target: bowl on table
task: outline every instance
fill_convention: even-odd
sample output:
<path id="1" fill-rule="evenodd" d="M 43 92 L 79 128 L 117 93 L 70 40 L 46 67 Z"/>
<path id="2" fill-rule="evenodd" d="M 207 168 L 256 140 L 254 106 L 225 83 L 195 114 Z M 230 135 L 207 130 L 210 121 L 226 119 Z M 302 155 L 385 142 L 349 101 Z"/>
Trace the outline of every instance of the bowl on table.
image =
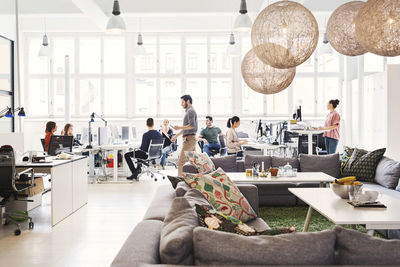
<path id="1" fill-rule="evenodd" d="M 351 189 L 355 187 L 355 188 L 359 189 L 363 186 L 361 185 L 344 185 L 331 183 L 331 188 L 334 193 L 338 196 L 343 199 L 349 199 L 349 193 Z"/>

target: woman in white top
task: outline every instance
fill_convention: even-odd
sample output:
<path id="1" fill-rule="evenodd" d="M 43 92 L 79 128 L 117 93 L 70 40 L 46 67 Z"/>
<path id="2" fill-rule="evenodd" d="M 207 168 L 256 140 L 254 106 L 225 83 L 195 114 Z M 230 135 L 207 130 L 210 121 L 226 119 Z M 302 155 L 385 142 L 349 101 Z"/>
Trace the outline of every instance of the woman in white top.
<path id="1" fill-rule="evenodd" d="M 227 149 L 228 156 L 229 155 L 235 154 L 239 157 L 243 157 L 243 152 L 241 146 L 247 144 L 247 141 L 243 140 L 240 140 L 237 135 L 236 130 L 240 125 L 240 118 L 236 116 L 231 117 L 233 118 L 228 119 L 227 125 L 228 129 L 228 130 L 226 134 L 227 145 L 226 143 Z"/>

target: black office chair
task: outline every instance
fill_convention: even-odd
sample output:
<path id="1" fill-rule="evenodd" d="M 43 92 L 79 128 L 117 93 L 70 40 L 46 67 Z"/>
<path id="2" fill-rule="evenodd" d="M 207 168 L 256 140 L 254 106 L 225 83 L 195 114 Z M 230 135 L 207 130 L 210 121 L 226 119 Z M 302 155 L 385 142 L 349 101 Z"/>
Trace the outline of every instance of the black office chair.
<path id="1" fill-rule="evenodd" d="M 323 137 L 323 133 L 316 135 L 317 137 L 317 145 L 316 149 L 317 155 L 327 155 L 327 151 L 325 143 L 325 138 Z"/>
<path id="2" fill-rule="evenodd" d="M 11 222 L 15 224 L 19 228 L 13 232 L 16 236 L 21 234 L 21 226 L 15 218 L 26 220 L 29 220 L 29 229 L 33 229 L 34 225 L 31 217 L 15 212 L 5 212 L 5 208 L 6 204 L 12 200 L 25 201 L 29 202 L 33 202 L 33 200 L 22 200 L 18 199 L 18 196 L 26 196 L 19 193 L 30 188 L 34 186 L 34 172 L 32 168 L 29 168 L 21 172 L 16 173 L 15 160 L 15 156 L 13 148 L 10 146 L 2 146 L 0 149 L 0 196 L 4 198 L 0 201 L 0 215 L 1 223 L 5 225 Z"/>
<path id="3" fill-rule="evenodd" d="M 166 177 L 162 174 L 160 172 L 157 168 L 151 166 L 151 162 L 158 159 L 162 159 L 161 158 L 163 154 L 163 149 L 164 139 L 152 139 L 149 146 L 146 159 L 135 159 L 139 162 L 142 163 L 142 169 L 141 173 L 137 176 L 139 181 L 139 177 L 145 174 L 149 174 L 156 182 L 157 180 L 155 174 L 161 174 L 164 180 L 165 178 Z"/>
<path id="4" fill-rule="evenodd" d="M 41 142 L 43 149 L 44 152 L 48 152 L 46 150 L 45 143 L 45 139 L 43 138 L 39 139 L 41 140 Z"/>
<path id="5" fill-rule="evenodd" d="M 308 154 L 308 135 L 299 135 L 298 148 L 298 153 L 301 154 Z M 313 135 L 312 140 L 312 154 L 316 154 L 317 148 L 318 139 L 317 135 Z"/>
<path id="6" fill-rule="evenodd" d="M 218 137 L 220 146 L 220 149 L 210 149 L 210 156 L 213 157 L 219 154 L 223 155 L 226 154 L 227 149 L 226 146 L 225 140 L 223 135 L 219 135 Z M 203 153 L 204 143 L 203 141 L 198 141 L 198 144 L 201 149 L 202 154 Z"/>

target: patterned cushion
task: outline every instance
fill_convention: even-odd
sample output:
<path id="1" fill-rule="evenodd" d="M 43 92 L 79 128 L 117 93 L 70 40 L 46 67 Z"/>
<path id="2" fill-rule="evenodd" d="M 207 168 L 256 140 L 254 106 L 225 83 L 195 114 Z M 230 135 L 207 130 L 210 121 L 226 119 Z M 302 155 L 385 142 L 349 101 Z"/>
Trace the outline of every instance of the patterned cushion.
<path id="1" fill-rule="evenodd" d="M 203 194 L 214 208 L 224 214 L 235 218 L 244 222 L 257 218 L 256 212 L 252 208 L 247 200 L 236 186 L 221 168 L 209 174 L 184 174 L 184 178 L 187 184 L 203 193 Z"/>
<path id="2" fill-rule="evenodd" d="M 352 176 L 352 171 L 351 166 L 357 162 L 362 156 L 368 154 L 368 151 L 367 151 L 363 149 L 354 148 L 354 149 L 351 156 L 350 157 L 341 168 L 341 172 L 342 176 Z"/>
<path id="3" fill-rule="evenodd" d="M 356 148 L 347 147 L 349 146 L 344 146 L 343 149 L 343 153 L 341 157 L 341 173 L 350 159 L 355 149 Z"/>
<path id="4" fill-rule="evenodd" d="M 206 153 L 200 153 L 193 151 L 186 151 L 185 154 L 189 162 L 196 167 L 199 173 L 209 173 L 215 171 L 215 166 L 214 164 Z"/>
<path id="5" fill-rule="evenodd" d="M 353 156 L 357 157 L 356 161 L 351 163 L 350 169 L 347 171 L 351 172 L 351 176 L 356 176 L 358 181 L 374 182 L 375 174 L 378 163 L 380 162 L 387 148 L 383 148 L 364 154 L 364 152 L 357 152 L 360 150 L 356 149 L 352 156 L 353 159 Z M 362 155 L 360 158 L 360 153 Z"/>

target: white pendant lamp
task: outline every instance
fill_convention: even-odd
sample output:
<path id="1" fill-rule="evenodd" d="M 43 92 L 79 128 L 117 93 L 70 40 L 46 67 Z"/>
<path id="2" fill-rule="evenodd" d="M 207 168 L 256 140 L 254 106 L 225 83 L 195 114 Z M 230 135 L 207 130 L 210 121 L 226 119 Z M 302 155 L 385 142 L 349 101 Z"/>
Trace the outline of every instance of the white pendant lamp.
<path id="1" fill-rule="evenodd" d="M 106 30 L 110 33 L 120 33 L 125 32 L 126 28 L 126 27 L 125 23 L 123 19 L 120 15 L 121 14 L 120 9 L 119 2 L 116 0 L 115 0 L 113 5 L 113 9 L 112 14 L 107 24 Z"/>
<path id="2" fill-rule="evenodd" d="M 143 44 L 143 38 L 141 33 L 139 33 L 138 36 L 137 40 L 136 53 L 137 56 L 142 56 L 147 54 L 146 50 Z"/>
<path id="3" fill-rule="evenodd" d="M 235 57 L 240 56 L 240 48 L 237 44 L 235 40 L 235 37 L 233 32 L 230 34 L 229 45 L 227 49 L 227 52 L 228 56 Z"/>
<path id="4" fill-rule="evenodd" d="M 252 21 L 248 14 L 247 13 L 247 7 L 246 0 L 241 0 L 240 11 L 239 10 L 240 15 L 236 18 L 234 25 L 234 27 L 235 31 L 240 32 L 250 32 L 251 30 L 252 25 Z"/>
<path id="5" fill-rule="evenodd" d="M 38 55 L 41 59 L 47 59 L 51 57 L 51 50 L 49 46 L 48 38 L 46 32 L 47 32 L 46 25 L 46 20 L 44 20 L 44 27 L 45 29 L 42 41 L 42 45 L 40 48 Z"/>
<path id="6" fill-rule="evenodd" d="M 327 38 L 327 33 L 325 33 L 324 36 L 323 44 L 320 48 L 319 52 L 319 56 L 329 55 L 333 55 L 333 50 L 329 43 L 328 39 Z"/>

